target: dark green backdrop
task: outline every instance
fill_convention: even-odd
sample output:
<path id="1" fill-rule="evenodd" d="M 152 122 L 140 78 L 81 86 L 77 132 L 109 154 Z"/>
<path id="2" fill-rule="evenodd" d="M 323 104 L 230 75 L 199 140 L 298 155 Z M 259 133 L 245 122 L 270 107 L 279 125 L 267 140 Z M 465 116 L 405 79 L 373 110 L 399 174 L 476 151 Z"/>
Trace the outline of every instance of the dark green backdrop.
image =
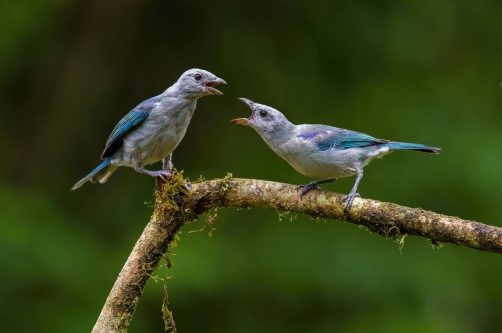
<path id="1" fill-rule="evenodd" d="M 174 82 L 184 70 L 194 67 L 204 68 L 227 80 L 223 97 L 202 98 L 183 142 L 174 153 L 174 164 L 192 179 L 222 177 L 231 171 L 234 176 L 273 180 L 297 184 L 309 181 L 276 156 L 251 129 L 233 125 L 231 119 L 250 115 L 248 109 L 236 100 L 242 96 L 281 109 L 294 123 L 324 123 L 368 133 L 376 137 L 435 145 L 443 149 L 439 156 L 408 152 L 395 153 L 369 166 L 359 189 L 362 196 L 500 225 L 502 146 L 502 2 L 485 0 L 365 1 L 201 1 L 3 0 L 0 4 L 0 155 L 0 332 L 89 332 L 121 267 L 150 216 L 154 180 L 123 167 L 104 185 L 87 185 L 73 193 L 68 189 L 97 165 L 108 134 L 121 117 L 142 100 L 159 93 Z M 434 251 L 426 239 L 407 237 L 402 256 L 396 244 L 341 221 L 316 222 L 302 215 L 293 221 L 279 219 L 275 211 L 221 209 L 213 235 L 187 233 L 202 226 L 202 220 L 184 227 L 170 273 L 170 303 L 180 332 L 498 332 L 502 324 L 502 256 L 449 245 Z M 150 281 L 132 322 L 129 332 L 161 332 L 162 283 Z M 346 193 L 355 181 L 349 177 L 323 188 Z"/>

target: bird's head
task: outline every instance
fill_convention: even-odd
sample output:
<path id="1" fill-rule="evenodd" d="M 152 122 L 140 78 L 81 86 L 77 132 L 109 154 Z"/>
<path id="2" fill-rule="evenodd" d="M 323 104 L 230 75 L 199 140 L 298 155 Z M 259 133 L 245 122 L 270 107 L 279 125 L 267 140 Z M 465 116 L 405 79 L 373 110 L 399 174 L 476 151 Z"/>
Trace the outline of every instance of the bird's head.
<path id="1" fill-rule="evenodd" d="M 271 107 L 257 103 L 245 98 L 239 98 L 239 102 L 240 100 L 250 107 L 252 113 L 249 118 L 240 118 L 232 120 L 233 123 L 237 124 L 250 126 L 263 136 L 271 137 L 273 135 L 287 129 L 292 125 L 282 113 Z"/>
<path id="2" fill-rule="evenodd" d="M 179 89 L 181 89 L 185 92 L 200 97 L 207 95 L 223 95 L 223 93 L 213 87 L 216 85 L 221 84 L 227 84 L 224 80 L 205 70 L 199 69 L 190 69 L 183 73 L 179 79 L 177 83 Z"/>

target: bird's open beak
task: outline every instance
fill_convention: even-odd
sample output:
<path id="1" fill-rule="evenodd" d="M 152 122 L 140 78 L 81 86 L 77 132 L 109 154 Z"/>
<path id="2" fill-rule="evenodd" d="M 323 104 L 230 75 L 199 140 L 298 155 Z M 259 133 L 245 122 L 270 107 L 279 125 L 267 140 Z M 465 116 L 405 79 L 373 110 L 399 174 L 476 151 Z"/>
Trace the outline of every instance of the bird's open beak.
<path id="1" fill-rule="evenodd" d="M 245 125 L 249 125 L 248 119 L 246 118 L 239 118 L 231 120 L 231 122 L 235 123 L 236 124 Z"/>
<path id="2" fill-rule="evenodd" d="M 240 118 L 232 120 L 230 121 L 236 124 L 245 125 L 250 125 L 249 123 L 254 117 L 254 102 L 248 99 L 244 98 L 239 98 L 238 100 L 243 102 L 250 107 L 250 108 L 252 112 L 251 116 L 248 118 Z"/>
<path id="3" fill-rule="evenodd" d="M 215 80 L 206 82 L 204 85 L 206 88 L 207 92 L 214 95 L 223 95 L 223 93 L 213 87 L 216 85 L 221 84 L 227 84 L 225 83 L 227 82 L 222 79 L 218 78 Z"/>

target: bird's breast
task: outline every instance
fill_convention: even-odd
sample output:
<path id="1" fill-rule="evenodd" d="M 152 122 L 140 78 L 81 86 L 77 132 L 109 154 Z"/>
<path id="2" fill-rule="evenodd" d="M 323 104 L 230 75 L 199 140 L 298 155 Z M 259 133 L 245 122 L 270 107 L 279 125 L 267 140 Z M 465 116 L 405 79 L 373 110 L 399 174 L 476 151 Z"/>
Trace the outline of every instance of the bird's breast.
<path id="1" fill-rule="evenodd" d="M 140 127 L 125 139 L 124 147 L 135 159 L 139 159 L 143 165 L 154 163 L 159 161 L 171 153 L 179 145 L 185 134 L 196 106 L 188 104 L 179 110 L 160 109 L 154 110 Z"/>

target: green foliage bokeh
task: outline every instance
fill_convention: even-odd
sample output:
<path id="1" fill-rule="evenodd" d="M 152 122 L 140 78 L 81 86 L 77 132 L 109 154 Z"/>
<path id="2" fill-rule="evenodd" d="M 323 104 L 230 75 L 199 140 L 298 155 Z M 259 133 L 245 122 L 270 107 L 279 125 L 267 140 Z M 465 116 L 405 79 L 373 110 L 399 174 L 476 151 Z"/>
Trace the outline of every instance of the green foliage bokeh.
<path id="1" fill-rule="evenodd" d="M 359 191 L 363 196 L 502 226 L 497 208 L 502 186 L 502 86 L 502 23 L 502 2 L 458 0 L 394 1 L 192 1 L 4 0 L 0 5 L 0 95 L 2 119 L 0 123 L 0 263 L 0 332 L 90 332 L 119 271 L 150 216 L 154 181 L 127 168 L 119 169 L 106 185 L 89 185 L 70 193 L 70 186 L 96 166 L 109 133 L 122 116 L 141 101 L 160 92 L 173 83 L 184 70 L 195 67 L 204 68 L 227 80 L 223 97 L 202 98 L 184 140 L 174 154 L 174 165 L 192 179 L 222 177 L 231 171 L 235 177 L 257 178 L 298 184 L 310 181 L 277 157 L 251 129 L 231 124 L 228 120 L 249 115 L 249 110 L 236 99 L 241 96 L 280 109 L 293 123 L 323 123 L 367 133 L 380 138 L 434 145 L 443 149 L 438 156 L 403 151 L 393 154 L 367 167 Z M 448 245 L 435 251 L 425 239 L 408 237 L 401 256 L 397 244 L 339 221 L 316 222 L 300 215 L 296 220 L 279 219 L 275 211 L 222 209 L 219 213 L 213 235 L 187 232 L 201 227 L 203 220 L 184 227 L 170 273 L 169 298 L 179 332 L 497 332 L 502 324 L 501 256 Z M 164 327 L 161 319 L 162 283 L 150 281 L 133 320 L 129 332 L 160 332 Z M 323 187 L 328 190 L 346 193 L 353 186 L 353 177 Z"/>

